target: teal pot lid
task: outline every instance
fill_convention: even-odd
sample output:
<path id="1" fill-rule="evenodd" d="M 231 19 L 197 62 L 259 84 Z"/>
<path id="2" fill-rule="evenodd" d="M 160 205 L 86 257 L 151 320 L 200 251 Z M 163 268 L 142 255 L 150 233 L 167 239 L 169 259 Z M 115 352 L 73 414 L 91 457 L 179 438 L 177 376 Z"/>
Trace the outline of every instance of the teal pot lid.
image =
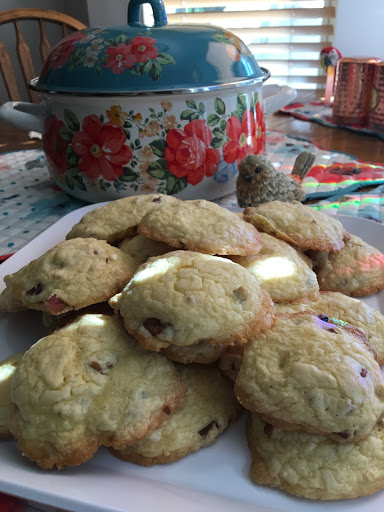
<path id="1" fill-rule="evenodd" d="M 211 25 L 173 24 L 168 25 L 164 6 L 161 0 L 130 0 L 128 7 L 128 24 L 119 26 L 88 28 L 71 34 L 58 43 L 52 50 L 43 67 L 39 78 L 32 81 L 31 85 L 34 90 L 45 92 L 55 92 L 85 94 L 135 94 L 152 92 L 209 90 L 263 81 L 270 76 L 268 72 L 260 67 L 248 48 L 236 35 L 222 28 Z M 140 6 L 148 2 L 152 8 L 155 22 L 154 26 L 148 27 L 140 23 Z"/>

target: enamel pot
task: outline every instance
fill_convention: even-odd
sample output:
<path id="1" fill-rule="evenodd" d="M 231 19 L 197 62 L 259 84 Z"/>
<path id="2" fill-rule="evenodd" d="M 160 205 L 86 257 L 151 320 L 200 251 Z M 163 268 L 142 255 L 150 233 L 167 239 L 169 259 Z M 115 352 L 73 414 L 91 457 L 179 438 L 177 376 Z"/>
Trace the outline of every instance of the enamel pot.
<path id="1" fill-rule="evenodd" d="M 30 87 L 40 95 L 41 104 L 9 102 L 0 107 L 0 118 L 25 129 L 43 132 L 43 146 L 49 171 L 57 185 L 71 195 L 89 202 L 106 201 L 140 193 L 166 193 L 185 199 L 204 198 L 213 200 L 235 192 L 238 163 L 248 154 L 263 154 L 265 143 L 265 115 L 291 102 L 296 94 L 292 88 L 263 85 L 271 73 L 260 67 L 246 45 L 233 33 L 212 25 L 167 24 L 164 6 L 160 0 L 130 0 L 128 8 L 128 24 L 123 26 L 99 27 L 78 31 L 66 37 L 53 48 L 42 69 L 40 76 L 31 81 Z M 140 23 L 140 5 L 150 2 L 154 17 L 154 26 L 148 27 Z"/>

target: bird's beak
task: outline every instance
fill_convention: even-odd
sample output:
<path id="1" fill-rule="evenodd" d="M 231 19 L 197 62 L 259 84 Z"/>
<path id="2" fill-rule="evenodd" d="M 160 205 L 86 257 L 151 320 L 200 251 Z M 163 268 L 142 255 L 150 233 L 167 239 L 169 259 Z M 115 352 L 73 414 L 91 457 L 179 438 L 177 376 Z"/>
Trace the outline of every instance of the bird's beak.
<path id="1" fill-rule="evenodd" d="M 252 176 L 250 174 L 247 174 L 243 175 L 243 180 L 247 182 L 251 182 L 252 180 Z"/>

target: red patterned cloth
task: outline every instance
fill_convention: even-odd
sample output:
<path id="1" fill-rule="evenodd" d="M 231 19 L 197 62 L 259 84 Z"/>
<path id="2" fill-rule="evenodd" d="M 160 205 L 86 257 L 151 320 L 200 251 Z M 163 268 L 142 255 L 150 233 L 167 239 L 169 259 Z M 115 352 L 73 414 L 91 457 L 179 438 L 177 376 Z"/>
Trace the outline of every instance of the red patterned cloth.
<path id="1" fill-rule="evenodd" d="M 28 505 L 23 502 L 19 499 L 2 493 L 0 493 L 0 512 L 26 512 L 31 510 Z"/>
<path id="2" fill-rule="evenodd" d="M 346 129 L 365 134 L 374 135 L 384 140 L 384 133 L 373 131 L 364 126 L 358 124 L 348 125 L 338 125 L 332 121 L 332 107 L 325 106 L 324 101 L 314 101 L 309 103 L 293 103 L 286 106 L 281 109 L 280 112 L 288 114 L 305 121 L 313 121 L 328 127 L 341 128 Z"/>

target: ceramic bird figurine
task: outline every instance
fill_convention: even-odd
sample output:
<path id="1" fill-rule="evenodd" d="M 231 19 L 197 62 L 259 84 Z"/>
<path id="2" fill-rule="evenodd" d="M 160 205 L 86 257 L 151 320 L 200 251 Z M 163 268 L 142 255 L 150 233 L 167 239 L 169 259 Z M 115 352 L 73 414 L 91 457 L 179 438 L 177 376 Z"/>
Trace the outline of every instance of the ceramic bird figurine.
<path id="1" fill-rule="evenodd" d="M 314 163 L 315 157 L 312 153 L 302 152 L 297 157 L 294 164 L 291 175 L 287 175 L 280 171 L 277 171 L 269 161 L 264 157 L 260 155 L 249 155 L 242 160 L 238 166 L 239 174 L 237 180 L 237 198 L 239 206 L 243 208 L 260 204 L 275 200 L 285 201 L 287 202 L 295 200 L 300 201 L 304 200 L 305 194 L 301 187 L 301 182 L 304 178 Z"/>

